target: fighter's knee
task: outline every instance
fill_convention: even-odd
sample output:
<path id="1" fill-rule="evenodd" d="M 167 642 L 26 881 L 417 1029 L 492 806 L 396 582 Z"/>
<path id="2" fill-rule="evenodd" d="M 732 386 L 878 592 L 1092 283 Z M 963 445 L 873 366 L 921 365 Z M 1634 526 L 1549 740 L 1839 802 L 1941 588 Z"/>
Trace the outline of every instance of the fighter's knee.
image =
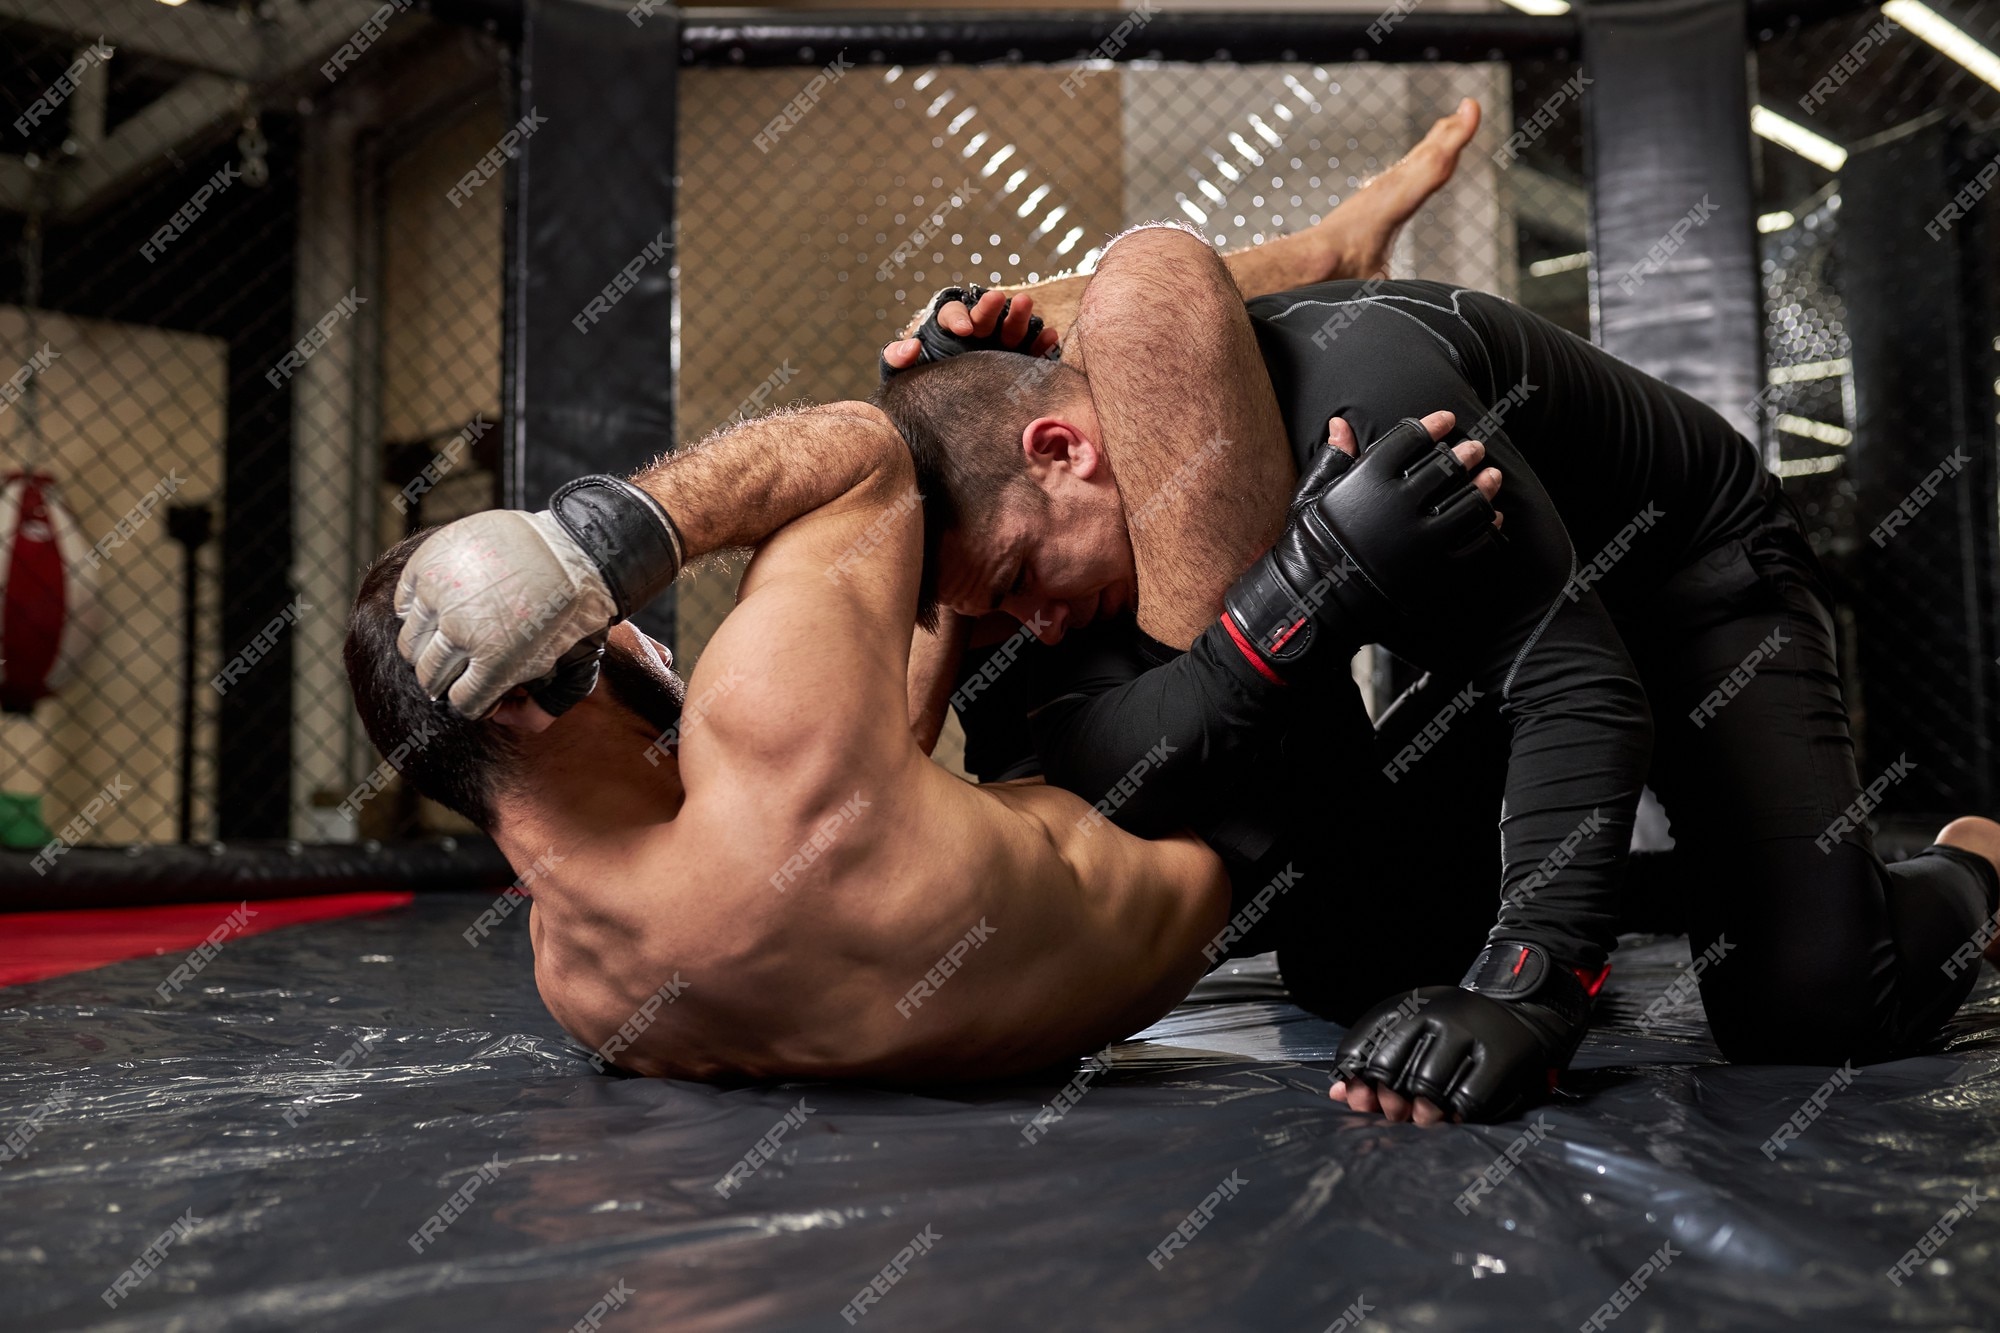
<path id="1" fill-rule="evenodd" d="M 1773 979 L 1704 989 L 1703 996 L 1715 1042 L 1725 1058 L 1734 1063 L 1795 1064 L 1839 1064 L 1850 1059 L 1871 1060 L 1887 1055 L 1881 1010 L 1868 999 L 1863 969 L 1857 964 L 1842 970 L 1838 984 L 1828 977 L 1820 983 L 1770 964 L 1762 974 Z M 1755 959 L 1730 957 L 1716 967 L 1742 966 L 1746 976 L 1759 965 Z"/>

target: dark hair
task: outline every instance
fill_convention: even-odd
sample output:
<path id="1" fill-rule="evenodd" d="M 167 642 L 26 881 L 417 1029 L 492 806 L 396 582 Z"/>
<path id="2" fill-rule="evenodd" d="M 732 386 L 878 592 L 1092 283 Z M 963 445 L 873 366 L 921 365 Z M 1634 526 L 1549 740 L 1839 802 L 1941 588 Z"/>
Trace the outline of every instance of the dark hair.
<path id="1" fill-rule="evenodd" d="M 924 569 L 920 595 L 920 622 L 933 624 L 939 543 L 947 531 L 982 532 L 998 511 L 1004 496 L 1013 488 L 1031 503 L 1043 503 L 1041 495 L 1029 482 L 1021 447 L 1021 432 L 1029 422 L 1071 402 L 1087 385 L 1081 373 L 1059 362 L 1007 352 L 982 350 L 964 353 L 901 372 L 879 387 L 871 400 L 889 416 L 911 451 L 925 512 Z"/>
<path id="2" fill-rule="evenodd" d="M 504 728 L 489 722 L 465 720 L 446 704 L 432 702 L 396 645 L 402 622 L 393 605 L 397 584 L 410 557 L 436 528 L 405 538 L 380 556 L 364 574 L 350 618 L 342 656 L 354 702 L 371 743 L 386 757 L 402 750 L 399 772 L 416 791 L 456 812 L 489 832 L 494 822 L 493 799 L 505 791 L 519 752 Z"/>

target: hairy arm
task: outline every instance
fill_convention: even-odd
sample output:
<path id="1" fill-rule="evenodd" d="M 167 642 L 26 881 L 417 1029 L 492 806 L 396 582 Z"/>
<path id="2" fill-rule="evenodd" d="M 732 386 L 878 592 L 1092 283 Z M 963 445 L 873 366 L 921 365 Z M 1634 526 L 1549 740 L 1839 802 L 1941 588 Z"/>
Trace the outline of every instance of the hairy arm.
<path id="1" fill-rule="evenodd" d="M 692 447 L 662 457 L 629 478 L 665 506 L 682 533 L 685 562 L 717 551 L 754 545 L 798 517 L 851 495 L 907 450 L 885 413 L 864 402 L 845 401 L 772 413 L 726 427 Z"/>
<path id="2" fill-rule="evenodd" d="M 1281 527 L 1297 478 L 1278 405 L 1240 293 L 1214 251 L 1196 235 L 1171 226 L 1130 231 L 1107 248 L 1073 325 L 1064 359 L 1085 373 L 1124 508 L 1136 563 L 1139 626 L 1164 644 L 1184 649 L 1219 615 L 1223 592 L 1270 544 Z"/>

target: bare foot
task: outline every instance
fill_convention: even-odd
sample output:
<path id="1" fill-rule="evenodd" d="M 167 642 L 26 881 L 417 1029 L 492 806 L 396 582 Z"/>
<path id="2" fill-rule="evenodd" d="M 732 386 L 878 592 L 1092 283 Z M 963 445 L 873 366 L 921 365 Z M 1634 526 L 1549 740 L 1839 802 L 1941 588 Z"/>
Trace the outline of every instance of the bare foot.
<path id="1" fill-rule="evenodd" d="M 1938 844 L 1958 848 L 1981 856 L 1994 863 L 1996 871 L 2000 871 L 2000 823 L 1981 817 L 1969 816 L 1955 819 L 1944 827 L 1934 840 Z M 1984 947 L 1983 955 L 2000 967 L 2000 932 Z"/>
<path id="2" fill-rule="evenodd" d="M 1387 274 L 1390 252 L 1401 227 L 1454 173 L 1460 154 L 1480 125 L 1481 110 L 1477 101 L 1466 97 L 1452 114 L 1438 120 L 1424 138 L 1407 154 L 1352 195 L 1314 228 L 1325 236 L 1331 255 L 1330 279 L 1361 278 Z"/>

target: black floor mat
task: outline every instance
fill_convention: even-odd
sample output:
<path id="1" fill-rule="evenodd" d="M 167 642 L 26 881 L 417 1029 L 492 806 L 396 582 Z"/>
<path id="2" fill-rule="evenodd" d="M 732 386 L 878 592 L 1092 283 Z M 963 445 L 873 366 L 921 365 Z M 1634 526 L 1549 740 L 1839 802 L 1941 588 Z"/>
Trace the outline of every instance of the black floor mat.
<path id="1" fill-rule="evenodd" d="M 1516 1124 L 1417 1131 L 1333 1109 L 1325 1071 L 1339 1032 L 1286 1004 L 1254 965 L 1212 979 L 1166 1021 L 1069 1076 L 924 1095 L 818 1084 L 730 1090 L 596 1074 L 538 1003 L 521 913 L 476 951 L 460 935 L 487 901 L 442 894 L 404 911 L 236 939 L 170 1004 L 153 991 L 175 959 L 142 960 L 0 992 L 0 1157 L 30 1139 L 0 1170 L 0 1328 L 399 1330 L 656 1329 L 1578 1329 L 1857 1328 L 1991 1328 L 2000 1323 L 2000 1206 L 1978 1207 L 2000 1183 L 2000 990 L 1989 973 L 1940 1054 L 1861 1069 L 1849 1086 L 1829 1086 L 1829 1069 L 1721 1066 L 1694 1005 L 1641 1033 L 1638 1019 L 1687 957 L 1679 941 L 1622 949 L 1601 1021 L 1557 1103 Z M 781 1123 L 775 1154 L 723 1197 L 716 1184 Z M 1761 1147 L 1800 1108 L 1806 1128 L 1771 1158 Z M 456 1192 L 465 1206 L 428 1240 L 419 1231 Z"/>

